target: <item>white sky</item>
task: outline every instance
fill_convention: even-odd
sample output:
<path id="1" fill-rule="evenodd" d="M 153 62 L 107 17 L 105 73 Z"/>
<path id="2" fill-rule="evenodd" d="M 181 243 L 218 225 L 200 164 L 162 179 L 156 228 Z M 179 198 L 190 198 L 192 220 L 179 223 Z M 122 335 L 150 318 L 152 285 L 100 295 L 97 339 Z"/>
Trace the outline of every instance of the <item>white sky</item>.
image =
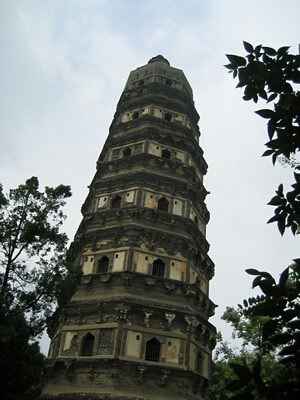
<path id="1" fill-rule="evenodd" d="M 206 201 L 212 217 L 207 230 L 207 238 L 211 245 L 210 256 L 216 264 L 215 277 L 211 282 L 210 297 L 219 306 L 215 317 L 210 320 L 222 332 L 225 339 L 230 339 L 231 329 L 219 320 L 227 305 L 236 305 L 244 298 L 255 294 L 251 289 L 252 278 L 243 271 L 250 267 L 266 270 L 276 275 L 295 258 L 299 258 L 299 240 L 288 233 L 282 239 L 274 224 L 266 225 L 273 212 L 272 207 L 266 206 L 280 182 L 290 182 L 292 173 L 287 169 L 273 168 L 270 159 L 261 157 L 267 137 L 264 120 L 254 114 L 254 110 L 265 107 L 242 101 L 242 92 L 235 88 L 236 83 L 223 66 L 227 61 L 225 53 L 244 55 L 243 40 L 276 48 L 289 44 L 292 53 L 298 53 L 300 13 L 299 0 L 151 0 L 0 0 L 0 119 L 1 139 L 0 180 L 6 190 L 17 186 L 32 176 L 38 176 L 41 185 L 53 186 L 62 183 L 71 185 L 73 194 L 66 208 L 68 219 L 64 227 L 71 240 L 81 220 L 80 208 L 88 192 L 87 188 L 95 172 L 96 161 L 106 138 L 120 96 L 130 71 L 147 63 L 149 59 L 158 54 L 165 56 L 172 66 L 183 70 L 193 89 L 196 107 L 201 117 L 199 125 L 202 133 L 200 140 L 209 168 L 204 184 L 211 193 Z"/>

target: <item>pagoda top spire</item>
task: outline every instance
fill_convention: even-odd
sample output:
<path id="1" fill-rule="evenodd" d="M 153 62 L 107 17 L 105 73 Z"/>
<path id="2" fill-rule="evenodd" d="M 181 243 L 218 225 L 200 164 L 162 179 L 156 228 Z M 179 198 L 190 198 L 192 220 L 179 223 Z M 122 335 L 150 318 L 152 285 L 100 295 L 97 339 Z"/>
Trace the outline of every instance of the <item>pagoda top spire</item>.
<path id="1" fill-rule="evenodd" d="M 159 62 L 164 63 L 170 66 L 170 64 L 168 60 L 161 55 L 158 55 L 152 58 L 148 61 L 148 64 L 156 62 Z"/>

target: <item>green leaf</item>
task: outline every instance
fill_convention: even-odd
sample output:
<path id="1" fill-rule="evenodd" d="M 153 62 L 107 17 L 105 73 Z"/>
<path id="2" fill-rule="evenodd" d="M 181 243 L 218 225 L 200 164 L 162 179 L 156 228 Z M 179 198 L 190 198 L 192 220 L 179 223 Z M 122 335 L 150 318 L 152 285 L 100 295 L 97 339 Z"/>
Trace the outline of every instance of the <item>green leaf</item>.
<path id="1" fill-rule="evenodd" d="M 235 69 L 233 64 L 228 64 L 224 65 L 224 67 L 230 70 L 231 73 L 233 69 Z"/>
<path id="2" fill-rule="evenodd" d="M 282 47 L 277 50 L 277 54 L 280 56 L 287 54 L 288 51 L 290 47 L 289 46 L 285 46 L 283 47 Z"/>
<path id="3" fill-rule="evenodd" d="M 257 360 L 256 360 L 253 366 L 253 378 L 256 384 L 261 385 L 263 382 L 261 378 L 261 360 L 259 359 Z"/>
<path id="4" fill-rule="evenodd" d="M 268 340 L 270 336 L 274 334 L 275 330 L 276 330 L 278 325 L 278 321 L 273 319 L 272 319 L 268 321 L 264 324 L 262 331 L 262 339 L 264 342 Z"/>
<path id="5" fill-rule="evenodd" d="M 268 47 L 262 47 L 263 51 L 268 55 L 271 56 L 275 56 L 277 53 L 275 49 Z"/>
<path id="6" fill-rule="evenodd" d="M 248 273 L 250 275 L 258 275 L 261 273 L 257 270 L 252 268 L 244 270 L 247 272 L 245 273 Z"/>
<path id="7" fill-rule="evenodd" d="M 281 273 L 279 281 L 279 286 L 281 287 L 285 287 L 287 280 L 289 276 L 289 268 L 287 268 Z"/>
<path id="8" fill-rule="evenodd" d="M 268 339 L 274 345 L 281 345 L 286 344 L 292 340 L 292 335 L 291 335 L 288 333 L 281 333 L 274 335 Z"/>
<path id="9" fill-rule="evenodd" d="M 246 384 L 251 380 L 252 375 L 250 369 L 246 366 L 236 363 L 229 363 L 230 366 L 238 377 Z"/>
<path id="10" fill-rule="evenodd" d="M 279 219 L 277 224 L 278 228 L 279 231 L 281 235 L 283 235 L 285 231 L 286 226 L 285 225 L 285 219 L 284 217 Z"/>
<path id="11" fill-rule="evenodd" d="M 254 52 L 256 59 L 259 59 L 261 55 L 262 55 L 261 50 L 262 45 L 259 45 L 255 47 Z"/>
<path id="12" fill-rule="evenodd" d="M 295 355 L 295 351 L 296 349 L 294 345 L 289 345 L 291 346 L 285 346 L 279 353 L 280 356 L 291 355 Z"/>
<path id="13" fill-rule="evenodd" d="M 271 282 L 267 280 L 264 280 L 259 283 L 259 286 L 263 293 L 268 296 L 272 296 L 274 293 L 274 288 Z"/>
<path id="14" fill-rule="evenodd" d="M 240 56 L 230 54 L 226 54 L 226 56 L 230 62 L 232 64 L 236 67 L 241 67 L 246 65 L 246 59 Z"/>
<path id="15" fill-rule="evenodd" d="M 269 96 L 268 97 L 268 103 L 272 101 L 278 96 L 277 93 L 273 93 Z"/>
<path id="16" fill-rule="evenodd" d="M 278 316 L 279 315 L 279 311 L 277 308 L 276 302 L 273 300 L 266 300 L 262 302 L 257 304 L 258 305 L 253 306 L 252 310 L 252 314 L 256 316 L 267 316 L 273 318 Z"/>
<path id="17" fill-rule="evenodd" d="M 260 90 L 259 93 L 259 95 L 262 99 L 267 100 L 268 98 L 267 94 L 265 90 Z"/>
<path id="18" fill-rule="evenodd" d="M 286 204 L 286 200 L 283 198 L 277 195 L 275 196 L 266 204 L 274 206 L 284 205 Z"/>
<path id="19" fill-rule="evenodd" d="M 254 50 L 254 48 L 249 42 L 243 41 L 243 44 L 245 49 L 248 53 L 252 53 Z"/>
<path id="20" fill-rule="evenodd" d="M 268 109 L 264 109 L 260 110 L 254 112 L 263 118 L 268 119 L 272 118 L 275 114 L 276 113 L 272 110 Z"/>
<path id="21" fill-rule="evenodd" d="M 230 391 L 236 391 L 246 386 L 245 382 L 239 379 L 238 380 L 234 380 L 230 382 L 227 384 L 226 385 L 224 389 Z"/>
<path id="22" fill-rule="evenodd" d="M 261 276 L 257 276 L 253 281 L 252 284 L 252 288 L 254 288 L 258 286 L 261 280 Z"/>
<path id="23" fill-rule="evenodd" d="M 277 189 L 276 193 L 279 195 L 282 195 L 283 197 L 283 184 L 280 184 Z"/>
<path id="24" fill-rule="evenodd" d="M 271 223 L 278 221 L 278 220 L 280 217 L 278 215 L 274 215 L 274 216 L 270 218 L 267 222 L 268 223 L 266 224 Z"/>
<path id="25" fill-rule="evenodd" d="M 262 155 L 262 157 L 269 156 L 273 154 L 274 152 L 274 150 L 266 150 Z"/>

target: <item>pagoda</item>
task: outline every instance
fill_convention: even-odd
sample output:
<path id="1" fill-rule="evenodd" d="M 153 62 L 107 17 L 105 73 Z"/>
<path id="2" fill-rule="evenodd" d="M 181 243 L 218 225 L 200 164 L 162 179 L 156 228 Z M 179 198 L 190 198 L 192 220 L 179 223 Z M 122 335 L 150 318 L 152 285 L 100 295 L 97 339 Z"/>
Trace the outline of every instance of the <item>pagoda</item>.
<path id="1" fill-rule="evenodd" d="M 89 193 L 82 207 L 83 218 L 71 246 L 74 262 L 82 267 L 82 279 L 69 303 L 61 312 L 60 319 L 52 334 L 47 364 L 47 379 L 42 398 L 62 400 L 90 399 L 167 400 L 207 399 L 209 395 L 211 356 L 215 343 L 215 328 L 208 320 L 214 313 L 215 306 L 209 296 L 209 283 L 214 274 L 214 265 L 208 255 L 209 245 L 206 239 L 206 226 L 209 220 L 209 214 L 205 202 L 207 193 L 202 180 L 208 169 L 199 142 L 200 133 L 198 125 L 199 116 L 194 105 L 192 89 L 182 70 L 170 66 L 168 60 L 159 55 L 149 60 L 147 64 L 131 72 L 117 106 L 107 139 L 98 159 L 96 172 L 89 187 Z"/>

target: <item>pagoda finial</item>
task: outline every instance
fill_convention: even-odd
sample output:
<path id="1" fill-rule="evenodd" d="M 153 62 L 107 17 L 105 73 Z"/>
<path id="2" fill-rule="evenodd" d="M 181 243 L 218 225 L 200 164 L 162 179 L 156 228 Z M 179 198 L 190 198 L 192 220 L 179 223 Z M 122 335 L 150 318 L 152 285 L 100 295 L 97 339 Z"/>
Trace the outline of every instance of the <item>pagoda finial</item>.
<path id="1" fill-rule="evenodd" d="M 156 62 L 159 62 L 164 63 L 170 66 L 170 64 L 168 60 L 161 55 L 158 55 L 152 58 L 148 61 L 148 64 Z"/>

